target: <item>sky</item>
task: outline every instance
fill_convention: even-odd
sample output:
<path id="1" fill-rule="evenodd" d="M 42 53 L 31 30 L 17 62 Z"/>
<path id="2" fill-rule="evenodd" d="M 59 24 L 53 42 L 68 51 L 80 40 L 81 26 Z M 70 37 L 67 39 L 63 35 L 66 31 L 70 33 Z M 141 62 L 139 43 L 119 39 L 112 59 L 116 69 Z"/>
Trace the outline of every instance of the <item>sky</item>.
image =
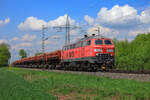
<path id="1" fill-rule="evenodd" d="M 106 37 L 112 38 L 116 38 L 118 40 L 122 40 L 127 39 L 131 41 L 139 34 L 143 33 L 147 34 L 150 30 L 150 0 L 12 0 L 0 0 L 0 43 L 7 43 L 11 46 L 10 50 L 11 52 L 11 62 L 19 58 L 18 51 L 21 49 L 25 49 L 29 56 L 33 56 L 36 52 L 41 52 L 41 36 L 42 25 L 44 25 L 48 28 L 45 31 L 45 38 L 49 36 L 49 39 L 45 41 L 45 48 L 46 52 L 49 52 L 61 49 L 64 44 L 65 29 L 61 28 L 61 29 L 52 28 L 56 26 L 61 26 L 65 25 L 66 21 L 67 13 L 69 16 L 69 21 L 71 26 L 79 26 L 80 28 L 70 29 L 71 39 L 72 42 L 80 38 L 85 34 L 91 35 L 93 33 L 97 34 L 96 28 L 100 27 L 100 34 Z"/>

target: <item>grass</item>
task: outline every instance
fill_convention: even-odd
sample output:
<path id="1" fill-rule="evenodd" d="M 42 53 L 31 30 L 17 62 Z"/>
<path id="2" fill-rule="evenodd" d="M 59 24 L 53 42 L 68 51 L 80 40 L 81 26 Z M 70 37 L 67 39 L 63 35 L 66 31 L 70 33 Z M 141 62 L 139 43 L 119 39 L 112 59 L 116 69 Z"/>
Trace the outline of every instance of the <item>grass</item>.
<path id="1" fill-rule="evenodd" d="M 150 82 L 139 82 L 134 80 L 120 79 L 115 79 L 100 77 L 88 75 L 84 75 L 68 74 L 44 71 L 26 70 L 28 69 L 13 68 L 9 70 L 8 68 L 1 68 L 0 71 L 0 98 L 2 98 L 2 100 L 53 100 L 57 99 L 64 100 L 150 100 Z"/>
<path id="2" fill-rule="evenodd" d="M 30 82 L 29 82 L 22 77 L 18 75 L 12 71 L 8 70 L 8 68 L 0 68 L 0 100 L 56 100 L 57 98 L 53 96 L 49 93 L 44 92 L 42 88 L 40 88 L 37 86 L 36 86 Z"/>

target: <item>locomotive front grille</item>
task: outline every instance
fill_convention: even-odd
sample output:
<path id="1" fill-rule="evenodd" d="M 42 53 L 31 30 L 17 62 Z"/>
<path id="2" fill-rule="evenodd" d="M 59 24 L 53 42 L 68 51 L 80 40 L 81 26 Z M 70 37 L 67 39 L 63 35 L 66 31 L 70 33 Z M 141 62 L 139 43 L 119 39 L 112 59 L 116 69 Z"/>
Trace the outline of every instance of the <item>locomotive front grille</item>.
<path id="1" fill-rule="evenodd" d="M 106 60 L 112 58 L 110 54 L 97 54 L 98 58 L 102 60 Z"/>

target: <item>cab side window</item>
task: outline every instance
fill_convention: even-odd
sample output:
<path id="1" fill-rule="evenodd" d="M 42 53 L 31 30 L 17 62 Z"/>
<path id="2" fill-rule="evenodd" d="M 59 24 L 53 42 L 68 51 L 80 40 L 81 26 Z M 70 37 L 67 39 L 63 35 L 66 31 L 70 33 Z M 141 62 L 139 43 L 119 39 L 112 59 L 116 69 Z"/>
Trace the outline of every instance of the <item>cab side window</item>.
<path id="1" fill-rule="evenodd" d="M 91 40 L 88 40 L 87 43 L 87 45 L 91 45 Z"/>
<path id="2" fill-rule="evenodd" d="M 104 40 L 105 44 L 107 45 L 111 45 L 112 44 L 110 40 Z"/>

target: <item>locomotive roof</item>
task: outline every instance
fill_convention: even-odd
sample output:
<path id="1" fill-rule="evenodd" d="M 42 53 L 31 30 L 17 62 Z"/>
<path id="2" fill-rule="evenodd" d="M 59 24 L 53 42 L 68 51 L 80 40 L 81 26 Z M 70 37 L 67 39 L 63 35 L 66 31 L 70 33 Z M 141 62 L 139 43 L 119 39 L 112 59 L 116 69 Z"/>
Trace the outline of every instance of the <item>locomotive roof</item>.
<path id="1" fill-rule="evenodd" d="M 106 38 L 106 37 L 99 35 L 95 35 L 95 34 L 91 36 L 89 36 L 85 35 L 85 37 L 78 40 L 74 42 L 67 45 L 63 45 L 66 46 L 78 43 L 82 41 L 85 41 L 86 40 L 99 38 L 100 39 L 109 39 L 111 38 Z"/>
<path id="2" fill-rule="evenodd" d="M 91 35 L 93 36 L 88 36 L 80 39 L 79 41 L 82 41 L 95 38 L 101 38 L 110 39 L 100 35 Z"/>

